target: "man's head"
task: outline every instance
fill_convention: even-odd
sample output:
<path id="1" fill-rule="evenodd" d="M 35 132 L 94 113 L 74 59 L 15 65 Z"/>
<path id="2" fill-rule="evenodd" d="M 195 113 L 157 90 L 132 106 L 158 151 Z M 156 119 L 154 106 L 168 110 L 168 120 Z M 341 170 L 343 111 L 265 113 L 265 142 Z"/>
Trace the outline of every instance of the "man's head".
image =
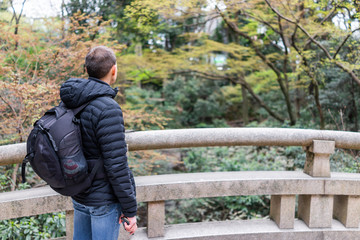
<path id="1" fill-rule="evenodd" d="M 89 77 L 93 77 L 96 78 L 101 79 L 108 75 L 110 71 L 114 71 L 114 67 L 116 71 L 116 58 L 114 53 L 111 49 L 104 46 L 98 46 L 91 49 L 86 56 L 85 61 L 85 66 Z"/>

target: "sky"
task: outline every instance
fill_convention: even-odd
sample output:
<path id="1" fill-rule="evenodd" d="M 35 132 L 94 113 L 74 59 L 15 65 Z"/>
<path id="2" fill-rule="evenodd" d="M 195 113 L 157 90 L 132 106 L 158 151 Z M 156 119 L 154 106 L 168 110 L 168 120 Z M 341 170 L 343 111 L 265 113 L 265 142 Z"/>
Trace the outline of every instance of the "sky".
<path id="1" fill-rule="evenodd" d="M 26 0 L 24 7 L 23 13 L 26 17 L 31 18 L 40 18 L 53 17 L 61 14 L 61 5 L 63 0 Z M 333 20 L 334 24 L 338 26 L 342 29 L 346 29 L 343 23 L 345 19 L 341 19 L 341 16 L 336 16 Z M 21 6 L 24 0 L 13 0 L 15 9 L 18 14 L 21 10 Z M 352 24 L 352 30 L 353 30 L 359 27 L 359 22 L 355 20 Z M 214 8 L 213 0 L 208 0 L 210 8 Z M 355 34 L 360 36 L 360 31 Z M 69 0 L 64 0 L 65 4 Z M 9 10 L 12 11 L 12 9 Z"/>
<path id="2" fill-rule="evenodd" d="M 61 10 L 61 6 L 62 0 L 26 0 L 25 4 L 24 5 L 23 14 L 28 17 L 31 18 L 40 18 L 51 17 L 55 16 L 60 15 Z M 19 13 L 21 11 L 21 7 L 23 0 L 14 0 L 14 6 L 15 10 Z"/>

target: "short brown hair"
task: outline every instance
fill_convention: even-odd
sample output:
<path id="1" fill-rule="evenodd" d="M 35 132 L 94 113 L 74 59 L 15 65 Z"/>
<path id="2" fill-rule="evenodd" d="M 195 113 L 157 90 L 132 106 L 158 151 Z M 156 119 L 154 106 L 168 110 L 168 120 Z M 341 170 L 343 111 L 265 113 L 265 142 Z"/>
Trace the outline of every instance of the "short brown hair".
<path id="1" fill-rule="evenodd" d="M 110 48 L 103 46 L 98 46 L 91 49 L 86 56 L 85 61 L 85 66 L 89 77 L 99 78 L 98 79 L 105 77 L 116 63 L 116 57 L 114 52 Z"/>

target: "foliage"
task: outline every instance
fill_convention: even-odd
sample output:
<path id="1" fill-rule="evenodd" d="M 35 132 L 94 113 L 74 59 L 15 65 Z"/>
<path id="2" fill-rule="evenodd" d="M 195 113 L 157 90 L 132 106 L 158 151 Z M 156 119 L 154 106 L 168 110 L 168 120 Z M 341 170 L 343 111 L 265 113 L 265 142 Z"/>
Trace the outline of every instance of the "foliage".
<path id="1" fill-rule="evenodd" d="M 212 81 L 220 80 L 229 82 L 225 85 L 236 84 L 245 86 L 252 99 L 251 108 L 241 111 L 248 111 L 255 120 L 262 121 L 270 116 L 280 121 L 295 125 L 296 121 L 304 122 L 308 119 L 310 125 L 319 128 L 334 128 L 333 120 L 327 109 L 337 114 L 342 108 L 330 109 L 327 103 L 342 101 L 346 95 L 351 96 L 350 100 L 341 106 L 348 106 L 344 115 L 351 123 L 348 128 L 354 131 L 358 129 L 356 114 L 357 110 L 357 57 L 357 29 L 354 29 L 357 9 L 355 3 L 348 1 L 330 3 L 326 1 L 309 2 L 297 1 L 286 3 L 282 0 L 266 1 L 252 0 L 241 3 L 230 0 L 223 2 L 192 1 L 180 2 L 144 0 L 132 1 L 69 1 L 65 8 L 74 27 L 64 25 L 62 32 L 55 32 L 55 36 L 73 34 L 74 40 L 66 43 L 71 52 L 73 44 L 77 50 L 82 48 L 80 44 L 87 44 L 89 39 L 106 38 L 125 42 L 128 47 L 120 58 L 119 67 L 121 74 L 120 84 L 127 88 L 125 84 L 136 85 L 156 84 L 160 88 L 179 77 L 195 76 L 201 79 Z M 226 61 L 220 66 L 217 61 L 217 57 L 223 55 Z M 340 88 L 339 94 L 331 94 L 339 90 L 337 82 L 343 86 L 354 86 L 350 88 Z M 211 114 L 209 122 L 215 121 L 219 117 Z M 236 110 L 245 103 L 240 98 Z M 199 103 L 198 107 L 206 109 L 209 105 Z M 334 77 L 329 69 L 335 69 L 338 76 Z M 233 114 L 225 114 L 221 116 L 233 118 Z M 81 73 L 81 65 L 77 68 Z M 337 18 L 338 22 L 330 21 Z M 64 54 L 68 58 L 72 55 Z M 336 79 L 343 79 L 342 83 Z"/>
<path id="2" fill-rule="evenodd" d="M 184 166 L 187 172 L 200 172 L 233 171 L 298 171 L 303 169 L 306 156 L 305 151 L 300 147 L 211 147 L 206 148 L 201 148 L 182 150 L 185 151 L 183 159 Z M 167 202 L 166 215 L 166 220 L 168 224 L 205 221 L 217 221 L 258 218 L 266 218 L 269 216 L 270 204 L 270 200 L 269 196 L 250 196 L 226 197 L 218 198 L 190 199 Z M 347 152 L 338 150 L 331 157 L 331 171 L 355 172 L 359 172 L 359 156 L 354 156 L 355 152 Z"/>
<path id="3" fill-rule="evenodd" d="M 122 106 L 124 110 L 125 125 L 126 129 L 138 131 L 142 130 L 151 129 L 164 129 L 167 125 L 171 118 L 164 116 L 159 108 L 161 108 L 161 102 L 160 93 L 151 90 L 147 90 L 135 87 L 130 87 L 125 92 L 126 103 Z"/>
<path id="4" fill-rule="evenodd" d="M 149 175 L 168 174 L 173 172 L 174 166 L 181 165 L 181 163 L 177 156 L 170 153 L 163 154 L 166 151 L 152 151 L 148 150 L 146 151 L 136 151 L 130 152 L 128 157 L 129 165 L 133 172 L 135 176 L 145 176 Z"/>
<path id="5" fill-rule="evenodd" d="M 211 147 L 207 148 L 199 148 L 186 150 L 183 158 L 183 162 L 187 172 L 204 172 L 227 171 L 264 171 L 269 170 L 276 171 L 297 169 L 304 162 L 304 154 L 301 148 L 291 147 L 292 148 L 256 147 Z M 166 219 L 168 223 L 176 223 L 206 221 L 213 221 L 243 219 L 260 218 L 268 217 L 270 208 L 270 201 L 269 196 L 240 196 L 236 197 L 209 198 L 203 199 L 189 199 L 177 201 L 172 201 L 168 203 Z"/>
<path id="6" fill-rule="evenodd" d="M 298 167 L 295 164 L 298 152 L 295 150 L 302 148 L 290 147 L 292 148 L 258 147 L 214 147 L 210 148 L 198 148 L 187 151 L 186 155 L 183 159 L 186 169 L 190 172 L 200 172 L 223 171 L 265 171 L 270 170 L 274 171 L 277 170 L 294 170 Z"/>
<path id="7" fill-rule="evenodd" d="M 138 41 L 139 37 L 138 38 L 139 33 L 137 30 L 137 26 L 136 22 L 126 17 L 126 13 L 125 9 L 133 0 L 113 0 L 91 1 L 86 1 L 70 0 L 64 5 L 64 9 L 69 17 L 79 12 L 87 16 L 97 16 L 97 24 L 102 24 L 103 21 L 111 21 L 110 29 L 112 30 L 110 38 L 125 44 L 130 45 L 130 43 Z M 100 30 L 91 36 L 95 37 L 102 34 Z M 78 20 L 78 24 L 82 25 L 86 24 L 86 21 Z"/>
<path id="8" fill-rule="evenodd" d="M 88 49 L 96 45 L 105 45 L 115 49 L 118 61 L 119 78 L 116 84 L 122 93 L 115 99 L 120 102 L 124 113 L 126 130 L 141 130 L 174 128 L 243 126 L 245 117 L 250 120 L 249 127 L 290 127 L 341 130 L 358 132 L 359 128 L 359 30 L 358 26 L 359 10 L 357 1 L 290 1 L 278 0 L 220 1 L 190 0 L 186 1 L 124 0 L 83 1 L 71 0 L 63 8 L 67 13 L 58 18 L 35 20 L 31 23 L 23 16 L 18 24 L 14 23 L 7 5 L 10 1 L 0 1 L 0 73 L 0 145 L 24 141 L 34 121 L 48 109 L 59 102 L 58 91 L 60 84 L 70 77 L 84 77 L 83 60 Z M 303 168 L 305 152 L 297 147 L 279 148 L 265 147 L 230 147 L 186 150 L 182 152 L 184 166 L 189 172 L 216 171 L 272 170 L 295 170 Z M 177 222 L 234 219 L 242 219 L 267 216 L 269 209 L 269 196 L 246 196 L 178 201 L 168 203 L 167 222 L 172 223 Z M 172 172 L 172 168 L 179 165 L 177 158 L 157 151 L 139 151 L 129 153 L 129 163 L 136 175 L 159 174 Z M 41 225 L 54 226 L 63 220 L 45 223 L 52 215 L 9 221 L 0 227 L 5 236 L 13 236 L 18 239 L 27 238 L 49 238 L 51 231 L 44 230 Z M 0 191 L 26 188 L 42 183 L 29 171 L 29 185 L 19 185 L 17 164 L 0 168 Z M 360 172 L 358 151 L 339 151 L 331 156 L 331 171 Z M 194 213 L 193 206 L 200 210 Z"/>
<path id="9" fill-rule="evenodd" d="M 0 28 L 5 32 L 0 37 L 0 41 L 2 44 L 0 51 L 0 104 L 0 110 L 5 113 L 0 117 L 1 143 L 20 142 L 24 141 L 35 119 L 37 119 L 48 109 L 58 103 L 59 99 L 58 93 L 59 85 L 71 76 L 82 76 L 84 72 L 82 63 L 85 55 L 89 48 L 100 43 L 106 43 L 106 35 L 91 42 L 87 37 L 93 32 L 105 27 L 106 22 L 98 26 L 93 24 L 90 18 L 80 14 L 76 14 L 70 17 L 70 21 L 68 27 L 68 32 L 63 36 L 59 30 L 49 28 L 45 31 L 35 30 L 27 25 L 21 26 L 20 34 L 17 36 L 19 45 L 16 49 L 12 48 L 14 44 L 13 39 L 14 35 L 5 23 L 0 22 Z M 82 26 L 78 25 L 79 18 L 89 24 Z M 121 49 L 121 45 L 114 49 Z M 76 33 L 82 29 L 82 33 Z M 50 22 L 49 26 L 53 26 Z M 37 34 L 29 34 L 33 32 Z"/>
<path id="10" fill-rule="evenodd" d="M 26 82 L 21 82 L 21 80 L 12 79 L 11 82 L 0 82 L 0 98 L 4 104 L 0 104 L 0 111 L 4 113 L 0 118 L 1 123 L 0 128 L 3 138 L 6 136 L 5 142 L 15 142 L 17 141 L 21 142 L 25 141 L 32 125 L 43 113 L 45 109 L 49 109 L 55 104 L 58 97 L 57 85 L 53 81 L 43 84 L 30 84 Z"/>
<path id="11" fill-rule="evenodd" d="M 217 221 L 247 219 L 258 218 L 263 218 L 269 214 L 269 209 L 270 199 L 266 196 L 243 196 L 239 197 L 208 198 L 204 199 L 189 199 L 169 202 L 166 211 L 166 220 L 167 224 L 174 224 L 190 222 Z"/>
<path id="12" fill-rule="evenodd" d="M 164 99 L 165 97 L 164 105 L 171 115 L 176 121 L 176 126 L 196 126 L 202 123 L 210 124 L 217 118 L 221 118 L 225 110 L 223 97 L 221 93 L 220 88 L 223 83 L 212 81 L 205 81 L 201 79 L 193 78 L 188 79 L 179 77 L 173 81 L 167 83 L 164 87 Z"/>
<path id="13" fill-rule="evenodd" d="M 18 171 L 19 169 L 15 167 L 15 163 L 14 165 L 0 166 L 0 172 L 2 173 L 0 176 L 0 192 L 5 192 L 13 190 L 16 188 L 20 190 L 27 189 L 31 187 L 31 186 L 30 182 L 23 183 L 19 183 L 20 171 Z M 32 176 L 35 174 L 32 170 L 28 171 L 27 175 Z M 14 179 L 13 175 L 14 176 L 16 177 Z M 32 184 L 34 183 L 31 180 Z"/>
<path id="14" fill-rule="evenodd" d="M 17 239 L 21 240 L 36 239 L 45 239 L 61 237 L 65 236 L 65 213 L 54 213 L 52 214 L 48 214 L 40 215 L 35 217 L 6 220 L 0 221 L 0 238 L 5 240 L 6 239 Z"/>
<path id="15" fill-rule="evenodd" d="M 359 151 L 355 150 L 347 150 L 337 149 L 334 154 L 332 154 L 330 158 L 331 170 L 333 172 L 343 172 L 360 173 L 360 156 Z"/>
<path id="16" fill-rule="evenodd" d="M 220 2 L 194 1 L 179 2 L 163 1 L 159 3 L 152 0 L 138 0 L 132 2 L 127 9 L 129 16 L 137 19 L 139 28 L 153 28 L 158 22 L 148 21 L 155 16 L 166 21 L 173 21 L 175 26 L 183 30 L 183 45 L 170 54 L 156 49 L 152 57 L 147 54 L 139 58 L 147 59 L 152 58 L 157 54 L 157 61 L 144 61 L 148 62 L 156 62 L 159 68 L 168 72 L 195 73 L 206 79 L 215 78 L 229 79 L 244 86 L 254 99 L 267 113 L 276 119 L 283 122 L 288 120 L 291 125 L 295 125 L 297 120 L 301 118 L 302 108 L 313 104 L 312 112 L 317 126 L 323 129 L 330 120 L 323 106 L 323 89 L 326 85 L 322 78 L 322 73 L 327 66 L 337 69 L 343 77 L 350 79 L 358 86 L 360 82 L 357 76 L 356 57 L 358 53 L 356 40 L 357 36 L 355 27 L 357 7 L 356 3 L 350 1 L 336 2 L 320 1 L 312 2 L 294 1 L 290 3 L 280 0 L 271 1 L 255 0 L 241 2 L 229 0 Z M 209 55 L 218 53 L 226 54 L 226 65 L 219 71 L 209 65 L 205 58 Z M 273 95 L 277 96 L 275 105 L 284 107 L 267 106 L 267 95 Z M 213 43 L 211 48 L 207 48 L 208 44 L 203 41 L 204 37 L 193 36 L 207 36 L 217 41 L 217 44 Z M 205 30 L 208 23 L 217 24 L 217 29 L 213 32 Z M 237 48 L 247 48 L 247 55 L 239 54 L 232 49 Z M 358 112 L 356 105 L 352 104 L 352 112 Z M 353 91 L 346 89 L 343 94 L 348 94 Z M 331 21 L 336 18 L 345 23 Z M 194 50 L 199 46 L 198 53 Z M 165 77 L 159 73 L 160 78 Z M 149 69 L 149 64 L 144 68 Z"/>

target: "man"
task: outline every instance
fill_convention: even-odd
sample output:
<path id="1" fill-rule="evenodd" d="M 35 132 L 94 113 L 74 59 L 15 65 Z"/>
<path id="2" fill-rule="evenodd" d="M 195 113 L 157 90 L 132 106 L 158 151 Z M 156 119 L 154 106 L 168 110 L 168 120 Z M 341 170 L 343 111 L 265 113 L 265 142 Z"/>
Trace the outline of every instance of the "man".
<path id="1" fill-rule="evenodd" d="M 74 240 L 89 239 L 118 239 L 119 229 L 123 217 L 127 218 L 129 224 L 125 223 L 125 228 L 131 235 L 137 230 L 136 217 L 137 208 L 135 182 L 131 171 L 128 166 L 127 159 L 127 146 L 125 140 L 125 132 L 122 112 L 120 107 L 113 98 L 117 95 L 117 90 L 110 87 L 116 81 L 117 73 L 116 57 L 112 50 L 103 46 L 99 46 L 90 50 L 85 59 L 85 66 L 89 79 L 81 79 L 71 78 L 62 85 L 60 91 L 60 97 L 68 108 L 75 108 L 85 103 L 89 102 L 80 115 L 83 150 L 89 166 L 90 172 L 97 161 L 102 161 L 101 167 L 97 171 L 91 187 L 85 192 L 73 196 L 74 214 Z"/>

